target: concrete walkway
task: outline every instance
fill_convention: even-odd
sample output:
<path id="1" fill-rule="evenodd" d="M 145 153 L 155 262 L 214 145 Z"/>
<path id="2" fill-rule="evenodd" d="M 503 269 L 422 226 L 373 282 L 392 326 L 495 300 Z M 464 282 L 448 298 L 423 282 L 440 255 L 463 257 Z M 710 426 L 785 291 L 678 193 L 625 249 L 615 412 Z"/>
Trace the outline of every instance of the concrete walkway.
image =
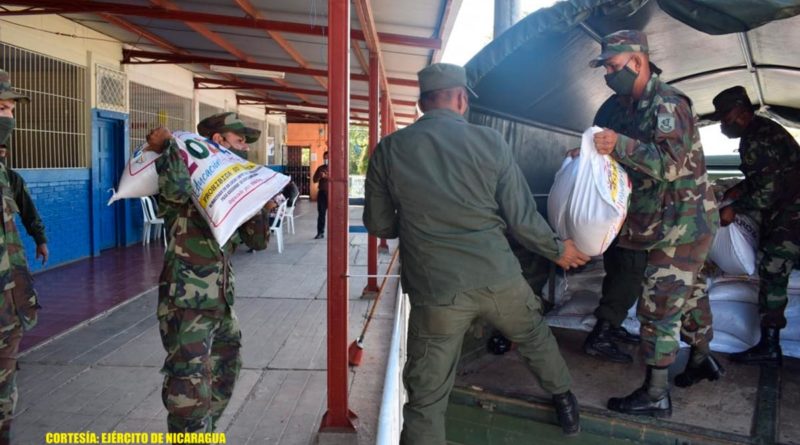
<path id="1" fill-rule="evenodd" d="M 315 204 L 299 200 L 296 215 L 296 235 L 286 234 L 284 252 L 279 255 L 274 241 L 267 251 L 248 254 L 241 249 L 234 258 L 236 277 L 236 309 L 243 332 L 243 367 L 233 398 L 217 430 L 226 432 L 228 444 L 312 444 L 326 405 L 326 242 L 314 240 L 316 217 Z M 21 359 L 18 377 L 19 395 L 13 443 L 21 445 L 44 443 L 47 432 L 164 432 L 166 415 L 161 400 L 161 377 L 159 370 L 165 354 L 160 343 L 155 314 L 157 293 L 154 289 L 124 304 L 107 315 L 29 351 Z M 360 417 L 358 443 L 373 443 L 394 301 L 394 292 L 386 292 L 371 327 L 363 364 L 351 373 L 351 407 Z M 350 340 L 354 339 L 362 327 L 370 302 L 359 297 L 367 279 L 353 277 L 350 282 Z M 366 274 L 366 234 L 351 234 L 350 274 Z M 360 226 L 361 207 L 351 209 L 351 225 Z M 379 272 L 385 271 L 391 255 L 381 254 Z M 390 280 L 386 289 L 396 289 L 396 280 Z"/>

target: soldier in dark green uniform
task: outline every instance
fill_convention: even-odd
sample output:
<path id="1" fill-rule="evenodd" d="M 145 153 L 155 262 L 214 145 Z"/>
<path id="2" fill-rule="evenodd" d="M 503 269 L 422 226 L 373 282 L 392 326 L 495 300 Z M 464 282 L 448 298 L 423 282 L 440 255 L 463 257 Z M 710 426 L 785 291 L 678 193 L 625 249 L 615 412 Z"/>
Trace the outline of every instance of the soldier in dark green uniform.
<path id="1" fill-rule="evenodd" d="M 519 345 L 519 351 L 545 390 L 552 392 L 558 418 L 566 434 L 579 432 L 578 404 L 570 391 L 571 379 L 555 340 L 541 315 L 541 302 L 521 275 L 520 266 L 503 234 L 506 229 L 524 246 L 567 268 L 582 265 L 589 259 L 577 250 L 571 241 L 560 241 L 536 209 L 533 197 L 508 145 L 496 130 L 469 124 L 463 117 L 468 105 L 466 78 L 463 68 L 449 64 L 433 64 L 418 73 L 421 94 L 419 105 L 424 114 L 417 122 L 382 139 L 370 160 L 366 181 L 366 202 L 363 219 L 370 234 L 384 238 L 400 238 L 400 257 L 402 261 L 402 284 L 411 301 L 406 364 L 403 376 L 409 399 L 404 408 L 403 445 L 445 445 L 445 413 L 463 338 L 474 319 L 481 316 Z"/>
<path id="2" fill-rule="evenodd" d="M 217 243 L 208 225 L 191 199 L 192 188 L 190 174 L 168 129 L 158 128 L 148 135 L 148 150 L 163 153 L 156 162 L 159 179 L 159 215 L 165 219 L 169 241 L 159 282 L 159 302 L 157 312 L 162 342 L 167 354 L 161 372 L 165 375 L 162 393 L 162 400 L 168 412 L 167 424 L 170 432 L 212 432 L 229 401 L 241 366 L 241 333 L 234 309 L 234 277 L 230 258 L 241 239 L 251 248 L 265 249 L 268 236 L 265 210 L 242 226 L 229 242 L 222 246 Z M 209 117 L 198 123 L 198 132 L 225 149 L 245 150 L 245 144 L 255 142 L 261 131 L 246 127 L 235 113 L 221 113 Z"/>
<path id="3" fill-rule="evenodd" d="M 49 257 L 49 253 L 45 231 L 45 227 L 39 214 L 24 180 L 17 172 L 6 166 L 11 189 L 14 199 L 19 211 L 20 218 L 27 232 L 34 240 L 36 244 L 36 259 L 41 258 L 42 264 L 45 265 Z M 0 163 L 6 163 L 7 154 L 9 150 L 8 146 L 0 146 Z"/>
<path id="4" fill-rule="evenodd" d="M 723 91 L 713 99 L 715 109 L 714 118 L 721 121 L 721 132 L 730 138 L 740 138 L 739 153 L 741 160 L 740 168 L 746 178 L 727 191 L 723 199 L 734 201 L 720 210 L 722 226 L 730 224 L 738 213 L 757 212 L 761 215 L 761 224 L 758 250 L 759 302 L 761 317 L 761 337 L 759 343 L 751 349 L 731 356 L 733 360 L 746 363 L 780 365 L 782 361 L 779 333 L 786 325 L 784 310 L 787 304 L 787 289 L 789 276 L 793 268 L 800 264 L 800 147 L 797 142 L 781 125 L 767 118 L 754 115 L 754 109 L 744 87 L 736 86 Z"/>
<path id="5" fill-rule="evenodd" d="M 672 412 L 667 368 L 675 361 L 681 338 L 692 346 L 691 357 L 685 371 L 675 379 L 678 386 L 688 386 L 703 379 L 717 380 L 723 371 L 710 352 L 709 345 L 712 335 L 710 306 L 701 273 L 718 221 L 716 202 L 708 180 L 703 152 L 690 99 L 685 94 L 662 81 L 651 68 L 646 37 L 641 31 L 622 30 L 603 38 L 601 55 L 590 63 L 591 67 L 605 66 L 607 85 L 616 92 L 600 109 L 607 118 L 607 128 L 595 135 L 594 141 L 599 154 L 609 154 L 621 163 L 631 175 L 633 187 L 628 215 L 618 239 L 618 248 L 647 252 L 646 265 L 643 270 L 643 292 L 639 299 L 637 314 L 641 324 L 641 347 L 647 367 L 647 376 L 642 386 L 627 397 L 609 399 L 609 409 L 629 414 L 667 416 Z"/>
<path id="6" fill-rule="evenodd" d="M 24 331 L 30 330 L 36 325 L 39 306 L 21 240 L 14 221 L 14 215 L 18 210 L 5 164 L 0 163 L 0 193 L 2 200 L 2 229 L 0 233 L 0 349 L 0 445 L 10 444 L 11 428 L 17 397 L 16 377 L 18 348 Z M 18 102 L 27 102 L 29 98 L 13 91 L 8 73 L 0 69 L 0 146 L 7 142 L 15 126 L 14 111 Z"/>

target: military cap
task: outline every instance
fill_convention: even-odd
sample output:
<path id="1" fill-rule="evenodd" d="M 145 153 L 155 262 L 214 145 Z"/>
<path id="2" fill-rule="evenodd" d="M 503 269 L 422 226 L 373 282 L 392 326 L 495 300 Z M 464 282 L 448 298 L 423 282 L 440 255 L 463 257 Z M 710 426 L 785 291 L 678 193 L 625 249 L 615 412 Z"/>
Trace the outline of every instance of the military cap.
<path id="1" fill-rule="evenodd" d="M 649 50 L 646 33 L 636 30 L 620 30 L 605 36 L 601 42 L 601 54 L 589 63 L 590 67 L 598 67 L 604 64 L 606 60 L 616 55 L 627 52 L 641 52 L 647 54 Z"/>
<path id="2" fill-rule="evenodd" d="M 720 120 L 729 112 L 737 106 L 741 105 L 752 108 L 751 102 L 745 88 L 742 86 L 735 86 L 722 91 L 713 98 L 713 103 L 715 110 L 711 117 L 712 120 Z"/>
<path id="3" fill-rule="evenodd" d="M 0 100 L 11 100 L 28 102 L 30 100 L 27 96 L 17 93 L 13 90 L 11 82 L 10 77 L 7 71 L 0 69 Z"/>
<path id="4" fill-rule="evenodd" d="M 199 134 L 210 139 L 216 133 L 233 132 L 245 138 L 245 142 L 249 144 L 257 141 L 261 134 L 260 130 L 248 127 L 244 123 L 235 112 L 225 112 L 212 115 L 200 121 L 197 126 L 197 130 Z"/>
<path id="5" fill-rule="evenodd" d="M 477 98 L 477 94 L 467 85 L 466 73 L 463 67 L 454 64 L 442 63 L 436 63 L 426 67 L 417 73 L 419 83 L 420 93 L 457 87 L 465 87 L 470 94 Z"/>

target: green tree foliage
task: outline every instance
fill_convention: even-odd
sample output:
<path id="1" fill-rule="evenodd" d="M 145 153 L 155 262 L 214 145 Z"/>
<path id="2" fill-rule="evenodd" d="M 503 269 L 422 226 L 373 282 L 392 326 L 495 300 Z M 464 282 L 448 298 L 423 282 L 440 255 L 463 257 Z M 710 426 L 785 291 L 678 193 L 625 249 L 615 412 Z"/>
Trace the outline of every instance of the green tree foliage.
<path id="1" fill-rule="evenodd" d="M 366 162 L 364 159 L 368 151 L 368 143 L 369 139 L 368 127 L 364 126 L 350 126 L 349 149 L 349 174 L 361 175 L 366 173 Z"/>

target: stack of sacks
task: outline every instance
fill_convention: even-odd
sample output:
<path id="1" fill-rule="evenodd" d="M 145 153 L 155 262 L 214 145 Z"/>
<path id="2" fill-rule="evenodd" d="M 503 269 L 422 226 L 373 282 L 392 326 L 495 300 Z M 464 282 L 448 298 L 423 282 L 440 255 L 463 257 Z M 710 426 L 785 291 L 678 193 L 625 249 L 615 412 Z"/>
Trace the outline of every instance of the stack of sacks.
<path id="1" fill-rule="evenodd" d="M 602 281 L 605 274 L 602 259 L 597 259 L 587 264 L 580 272 L 572 273 L 567 273 L 566 277 L 556 277 L 555 308 L 546 314 L 546 320 L 551 327 L 556 327 L 590 332 L 597 320 L 593 314 L 601 298 Z M 631 332 L 639 332 L 639 323 L 636 317 L 636 305 L 630 309 L 623 326 Z M 549 286 L 545 285 L 544 290 L 546 300 Z"/>

